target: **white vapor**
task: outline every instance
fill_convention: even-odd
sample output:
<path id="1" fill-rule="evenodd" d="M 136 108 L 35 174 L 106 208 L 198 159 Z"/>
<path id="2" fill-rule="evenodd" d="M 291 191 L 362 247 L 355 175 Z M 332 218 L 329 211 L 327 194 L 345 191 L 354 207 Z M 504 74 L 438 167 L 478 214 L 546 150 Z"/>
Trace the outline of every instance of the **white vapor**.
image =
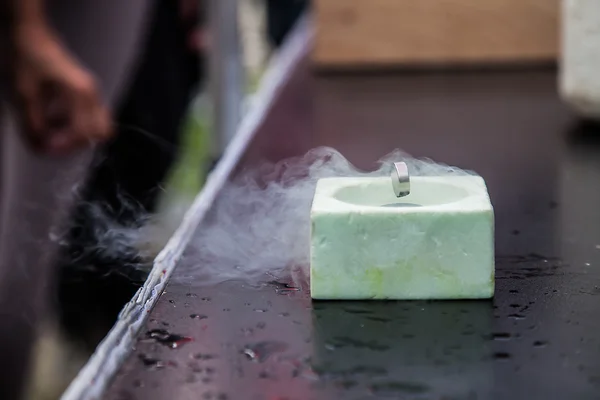
<path id="1" fill-rule="evenodd" d="M 474 173 L 434 162 L 426 159 L 416 159 L 399 150 L 394 151 L 381 159 L 376 170 L 368 172 L 359 170 L 333 148 L 321 147 L 309 151 L 305 156 L 288 159 L 275 164 L 265 163 L 251 170 L 245 171 L 226 186 L 218 198 L 208 220 L 203 223 L 189 248 L 185 259 L 177 269 L 172 280 L 189 285 L 212 285 L 231 280 L 241 280 L 251 285 L 274 279 L 285 279 L 298 270 L 308 277 L 310 229 L 310 210 L 316 184 L 321 177 L 389 176 L 393 162 L 405 161 L 408 165 L 412 176 L 474 175 Z"/>

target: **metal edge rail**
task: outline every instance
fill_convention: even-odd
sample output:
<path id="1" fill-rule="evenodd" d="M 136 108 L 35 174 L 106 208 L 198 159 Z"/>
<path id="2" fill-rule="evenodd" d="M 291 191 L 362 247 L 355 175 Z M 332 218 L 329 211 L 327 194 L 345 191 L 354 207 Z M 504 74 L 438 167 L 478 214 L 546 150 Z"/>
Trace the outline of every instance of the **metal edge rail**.
<path id="1" fill-rule="evenodd" d="M 223 188 L 254 136 L 258 128 L 270 110 L 295 67 L 307 54 L 312 43 L 312 28 L 310 24 L 311 18 L 306 14 L 299 21 L 281 50 L 272 57 L 248 111 L 242 119 L 233 138 L 225 150 L 222 158 L 208 178 L 205 187 L 197 196 L 174 235 L 170 239 L 165 247 L 154 260 L 153 267 L 143 287 L 138 290 L 130 302 L 125 305 L 113 327 L 67 389 L 61 398 L 63 400 L 86 400 L 99 399 L 129 353 L 136 337 L 150 312 L 158 300 L 179 260 L 197 228 L 207 213 L 219 192 Z"/>

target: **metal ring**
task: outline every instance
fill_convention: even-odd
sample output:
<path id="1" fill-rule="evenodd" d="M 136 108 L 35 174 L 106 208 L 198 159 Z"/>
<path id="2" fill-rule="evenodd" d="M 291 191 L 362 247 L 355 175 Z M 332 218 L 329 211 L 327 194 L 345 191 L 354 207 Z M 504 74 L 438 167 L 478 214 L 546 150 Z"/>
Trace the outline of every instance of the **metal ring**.
<path id="1" fill-rule="evenodd" d="M 393 189 L 396 197 L 402 197 L 407 196 L 410 192 L 410 180 L 408 168 L 406 162 L 395 162 L 394 167 L 391 174 L 392 184 Z"/>

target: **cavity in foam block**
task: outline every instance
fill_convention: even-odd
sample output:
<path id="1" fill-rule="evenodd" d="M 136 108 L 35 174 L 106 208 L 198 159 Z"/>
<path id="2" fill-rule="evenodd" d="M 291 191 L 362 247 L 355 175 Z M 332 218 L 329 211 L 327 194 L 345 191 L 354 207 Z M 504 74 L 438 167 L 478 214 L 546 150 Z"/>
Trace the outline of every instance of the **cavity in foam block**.
<path id="1" fill-rule="evenodd" d="M 484 180 L 477 176 L 455 176 L 433 177 L 411 176 L 411 194 L 398 199 L 393 193 L 390 177 L 372 178 L 325 178 L 318 181 L 311 210 L 311 262 L 310 275 L 312 299 L 346 299 L 351 300 L 372 299 L 482 299 L 494 297 L 494 218 L 493 209 Z"/>

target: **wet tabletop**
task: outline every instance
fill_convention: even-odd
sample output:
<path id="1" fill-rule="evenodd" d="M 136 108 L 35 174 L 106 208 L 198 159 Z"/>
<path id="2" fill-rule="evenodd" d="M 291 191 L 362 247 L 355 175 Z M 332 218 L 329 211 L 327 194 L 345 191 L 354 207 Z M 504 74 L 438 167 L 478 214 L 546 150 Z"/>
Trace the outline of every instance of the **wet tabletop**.
<path id="1" fill-rule="evenodd" d="M 600 392 L 600 129 L 579 123 L 556 96 L 556 74 L 553 70 L 424 74 L 408 73 L 385 76 L 314 77 L 306 67 L 299 69 L 243 160 L 247 166 L 264 157 L 275 160 L 302 153 L 317 145 L 334 146 L 358 165 L 366 167 L 393 148 L 400 147 L 415 155 L 475 170 L 486 179 L 495 209 L 497 266 L 495 299 L 491 301 L 430 302 L 312 302 L 304 285 L 266 284 L 256 289 L 234 281 L 203 289 L 171 284 L 152 313 L 132 353 L 107 392 L 106 399 L 420 399 L 598 399 Z"/>

